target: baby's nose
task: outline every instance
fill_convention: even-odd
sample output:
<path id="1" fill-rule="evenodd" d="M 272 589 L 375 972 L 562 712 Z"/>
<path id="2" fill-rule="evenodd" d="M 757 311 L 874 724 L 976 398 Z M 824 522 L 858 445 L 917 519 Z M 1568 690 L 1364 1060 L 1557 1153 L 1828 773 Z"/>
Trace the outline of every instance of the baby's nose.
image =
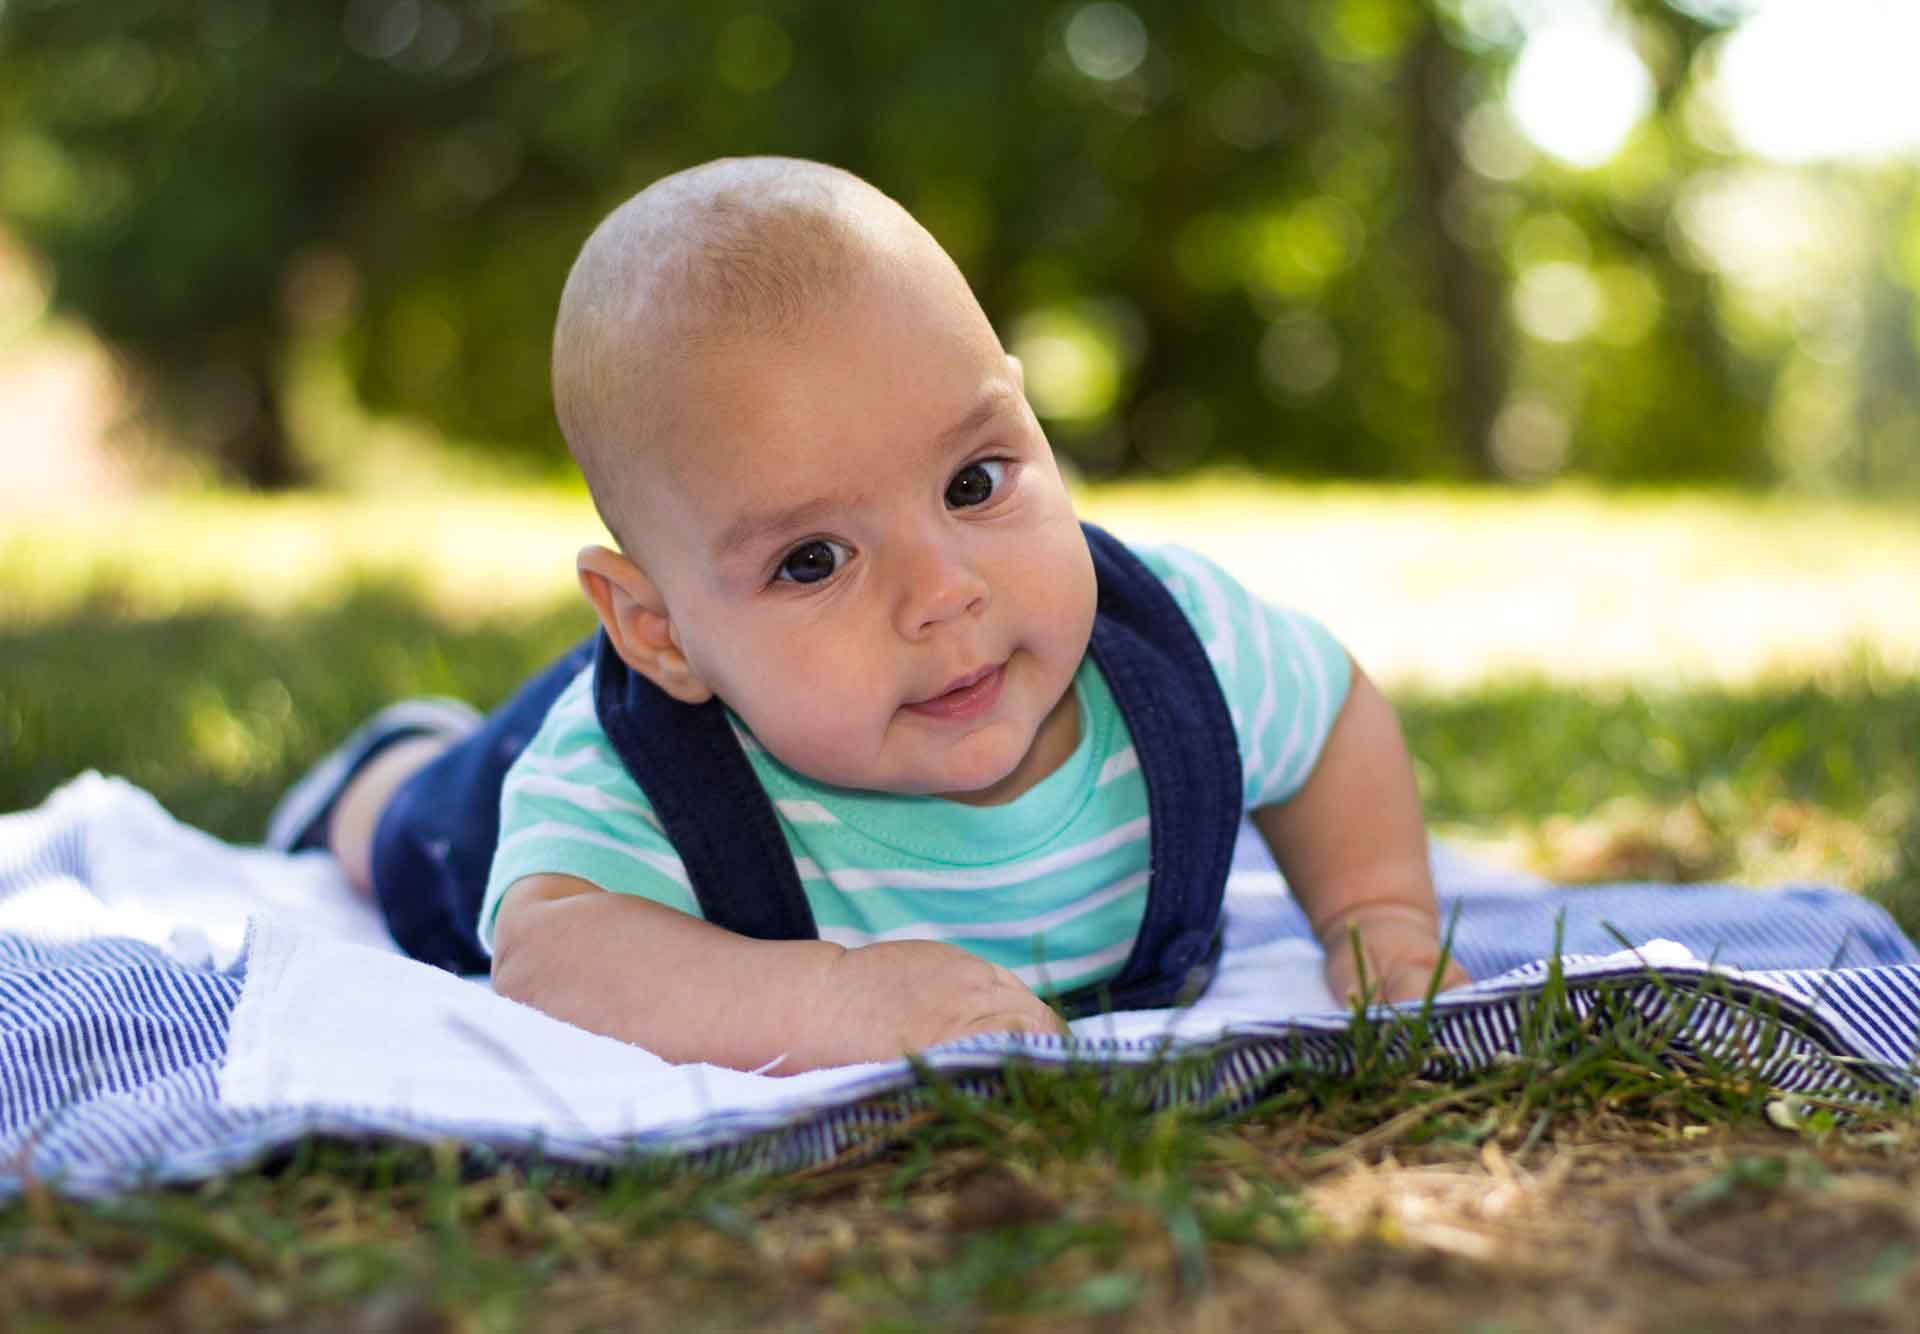
<path id="1" fill-rule="evenodd" d="M 917 638 L 942 624 L 984 611 L 991 599 L 990 585 L 976 567 L 956 553 L 937 546 L 919 553 L 907 573 L 900 610 L 900 631 L 909 638 Z"/>

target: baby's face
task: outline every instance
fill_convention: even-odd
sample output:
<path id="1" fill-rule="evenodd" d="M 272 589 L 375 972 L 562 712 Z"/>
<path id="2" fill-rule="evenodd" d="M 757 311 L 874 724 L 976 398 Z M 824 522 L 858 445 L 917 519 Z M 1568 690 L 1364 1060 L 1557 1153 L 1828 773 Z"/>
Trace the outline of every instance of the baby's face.
<path id="1" fill-rule="evenodd" d="M 1060 764 L 1078 741 L 1078 707 L 1069 689 L 1091 635 L 1096 589 L 1088 550 L 1048 444 L 1022 394 L 1018 372 L 960 281 L 892 277 L 864 279 L 790 339 L 748 341 L 701 355 L 676 376 L 666 479 L 645 505 L 647 571 L 664 595 L 675 636 L 690 664 L 780 762 L 818 780 L 846 787 L 989 802 L 1012 799 Z"/>

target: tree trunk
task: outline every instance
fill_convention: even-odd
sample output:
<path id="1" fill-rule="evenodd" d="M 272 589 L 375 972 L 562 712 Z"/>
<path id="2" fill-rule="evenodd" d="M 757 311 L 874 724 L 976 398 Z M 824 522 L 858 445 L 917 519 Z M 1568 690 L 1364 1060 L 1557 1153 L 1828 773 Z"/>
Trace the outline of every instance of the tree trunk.
<path id="1" fill-rule="evenodd" d="M 143 398 L 143 410 L 173 445 L 212 460 L 224 481 L 261 491 L 289 490 L 312 480 L 296 451 L 286 425 L 278 374 L 279 342 L 271 329 L 240 323 L 197 338 L 181 338 L 160 346 L 151 341 L 130 341 L 117 346 Z"/>
<path id="2" fill-rule="evenodd" d="M 281 399 L 275 374 L 269 366 L 250 363 L 242 369 L 247 381 L 249 408 L 242 414 L 235 414 L 234 428 L 215 444 L 222 467 L 251 489 L 266 491 L 290 490 L 309 480 L 295 453 L 283 416 Z"/>
<path id="3" fill-rule="evenodd" d="M 1488 480 L 1499 476 L 1492 446 L 1492 427 L 1507 393 L 1507 369 L 1503 347 L 1500 284 L 1469 248 L 1451 233 L 1446 221 L 1448 195 L 1463 178 L 1463 166 L 1455 137 L 1461 114 L 1463 59 L 1430 16 L 1408 51 L 1401 76 L 1412 156 L 1412 218 L 1424 241 L 1433 300 L 1451 335 L 1449 419 L 1460 456 L 1471 474 Z"/>

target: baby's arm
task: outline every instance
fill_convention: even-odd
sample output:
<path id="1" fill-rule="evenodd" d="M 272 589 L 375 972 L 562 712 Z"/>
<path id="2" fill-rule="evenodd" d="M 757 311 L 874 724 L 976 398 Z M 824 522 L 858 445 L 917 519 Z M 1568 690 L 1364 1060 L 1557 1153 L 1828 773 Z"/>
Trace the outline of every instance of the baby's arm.
<path id="1" fill-rule="evenodd" d="M 1252 815 L 1327 954 L 1327 981 L 1335 997 L 1344 1000 L 1358 993 L 1360 972 L 1350 943 L 1357 930 L 1366 958 L 1366 976 L 1377 997 L 1392 1001 L 1422 998 L 1441 956 L 1440 927 L 1428 860 L 1426 834 L 1410 760 L 1393 709 L 1356 664 L 1352 666 L 1348 694 L 1309 779 L 1288 801 L 1255 809 Z M 1441 988 L 1463 985 L 1471 979 L 1450 960 Z"/>
<path id="2" fill-rule="evenodd" d="M 926 941 L 883 942 L 851 950 L 822 940 L 760 941 L 735 934 L 670 907 L 565 875 L 531 875 L 514 882 L 502 901 L 494 930 L 494 990 L 573 1024 L 641 1046 L 673 1062 L 705 1062 L 753 1071 L 777 1062 L 772 1073 L 790 1074 L 821 1067 L 887 1059 L 970 1034 L 1005 1031 L 1063 1033 L 1059 1019 L 1012 973 L 946 943 Z"/>

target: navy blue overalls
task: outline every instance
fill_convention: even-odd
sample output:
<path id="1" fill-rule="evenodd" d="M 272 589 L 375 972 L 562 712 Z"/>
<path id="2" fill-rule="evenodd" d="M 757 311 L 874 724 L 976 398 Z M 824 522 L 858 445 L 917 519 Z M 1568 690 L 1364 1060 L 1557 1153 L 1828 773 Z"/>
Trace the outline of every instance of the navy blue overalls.
<path id="1" fill-rule="evenodd" d="M 652 804 L 708 921 L 751 938 L 811 939 L 819 935 L 774 809 L 716 699 L 695 707 L 673 700 L 625 665 L 601 633 L 533 680 L 481 726 L 400 786 L 376 829 L 372 863 L 375 892 L 396 940 L 413 957 L 460 973 L 486 971 L 490 961 L 478 943 L 477 922 L 498 830 L 502 779 L 560 693 L 591 659 L 597 717 L 624 766 Z M 1147 906 L 1133 950 L 1116 978 L 1056 999 L 1069 1014 L 1168 1006 L 1197 994 L 1210 976 L 1218 951 L 1221 900 L 1242 813 L 1242 777 L 1236 737 L 1217 679 L 1197 635 L 1158 577 L 1116 539 L 1093 525 L 1084 525 L 1099 589 L 1090 647 L 1131 735 L 1149 797 L 1150 876 Z"/>

